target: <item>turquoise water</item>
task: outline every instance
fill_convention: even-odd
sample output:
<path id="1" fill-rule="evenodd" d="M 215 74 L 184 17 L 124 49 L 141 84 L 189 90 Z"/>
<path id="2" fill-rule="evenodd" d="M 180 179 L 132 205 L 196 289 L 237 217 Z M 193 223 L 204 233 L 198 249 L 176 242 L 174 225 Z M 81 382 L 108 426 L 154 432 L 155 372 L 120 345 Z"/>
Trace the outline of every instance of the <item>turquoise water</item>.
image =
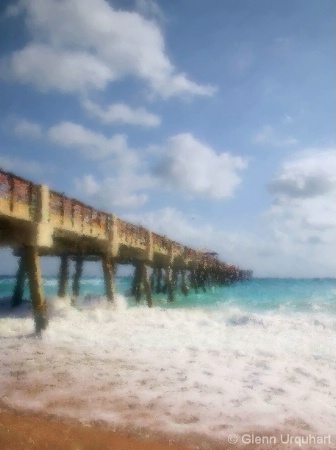
<path id="1" fill-rule="evenodd" d="M 154 302 L 156 306 L 167 308 L 220 308 L 224 306 L 236 307 L 252 312 L 275 311 L 304 312 L 315 311 L 326 312 L 330 314 L 336 314 L 336 279 L 329 278 L 315 279 L 265 279 L 257 278 L 225 286 L 208 286 L 206 292 L 200 290 L 196 293 L 190 289 L 188 297 L 177 291 L 175 300 L 172 304 L 167 301 L 167 296 L 163 294 L 153 294 Z M 80 296 L 86 298 L 104 296 L 104 283 L 102 278 L 96 277 L 88 277 L 81 280 Z M 117 292 L 126 297 L 128 307 L 135 307 L 135 301 L 129 295 L 132 277 L 118 277 L 117 282 Z M 11 296 L 15 285 L 15 277 L 0 277 L 0 298 L 7 298 Z M 44 277 L 44 291 L 47 298 L 57 295 L 57 279 L 53 277 Z M 28 285 L 26 281 L 24 296 L 29 299 Z M 68 293 L 72 292 L 69 287 Z"/>

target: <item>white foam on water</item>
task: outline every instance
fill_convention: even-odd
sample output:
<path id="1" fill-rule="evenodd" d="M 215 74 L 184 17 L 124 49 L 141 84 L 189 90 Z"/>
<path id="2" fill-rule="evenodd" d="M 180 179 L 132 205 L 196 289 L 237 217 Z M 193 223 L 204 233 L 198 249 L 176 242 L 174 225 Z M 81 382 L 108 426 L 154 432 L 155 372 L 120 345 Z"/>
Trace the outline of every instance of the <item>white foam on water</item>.
<path id="1" fill-rule="evenodd" d="M 48 301 L 50 323 L 41 340 L 32 336 L 33 322 L 28 306 L 18 317 L 0 312 L 0 335 L 2 362 L 0 373 L 0 386 L 3 402 L 12 407 L 56 414 L 85 421 L 102 420 L 114 426 L 147 427 L 153 431 L 180 434 L 199 433 L 223 440 L 228 433 L 265 428 L 301 432 L 309 430 L 316 433 L 333 433 L 336 421 L 336 319 L 316 311 L 311 314 L 271 312 L 260 314 L 243 311 L 236 307 L 225 306 L 217 310 L 149 309 L 143 306 L 127 309 L 125 299 L 118 294 L 116 306 L 110 305 L 105 298 L 86 297 L 79 302 L 76 309 L 70 306 L 70 299 L 53 298 Z"/>

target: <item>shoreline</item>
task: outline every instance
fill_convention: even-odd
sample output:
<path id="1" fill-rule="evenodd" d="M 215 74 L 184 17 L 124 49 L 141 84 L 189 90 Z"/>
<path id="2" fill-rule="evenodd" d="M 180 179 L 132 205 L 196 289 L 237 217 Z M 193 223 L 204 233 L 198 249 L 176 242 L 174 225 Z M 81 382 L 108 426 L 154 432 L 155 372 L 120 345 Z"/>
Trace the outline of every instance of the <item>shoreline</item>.
<path id="1" fill-rule="evenodd" d="M 4 450 L 42 450 L 46 449 L 55 450 L 138 450 L 188 450 L 188 447 L 176 444 L 172 444 L 163 440 L 138 436 L 134 435 L 130 432 L 115 431 L 105 426 L 94 424 L 85 425 L 75 420 L 24 411 L 15 411 L 1 405 L 0 414 L 0 448 Z"/>
<path id="2" fill-rule="evenodd" d="M 213 440 L 209 437 L 204 437 L 193 435 L 181 435 L 174 438 L 164 435 L 158 435 L 145 429 L 140 432 L 132 429 L 116 430 L 109 428 L 107 424 L 94 422 L 88 424 L 84 424 L 76 420 L 60 416 L 31 412 L 26 410 L 18 411 L 4 405 L 0 399 L 0 448 L 4 450 L 197 450 L 255 450 L 282 449 L 329 450 L 336 448 L 336 442 L 333 435 L 330 441 L 326 440 L 325 444 L 308 443 L 304 440 L 300 442 L 294 439 L 291 443 L 285 440 L 291 434 L 287 432 L 281 432 L 275 428 L 271 431 L 251 431 L 237 435 L 231 434 L 224 441 Z M 237 443 L 230 442 L 231 436 L 240 437 Z M 245 441 L 241 438 L 247 436 Z"/>

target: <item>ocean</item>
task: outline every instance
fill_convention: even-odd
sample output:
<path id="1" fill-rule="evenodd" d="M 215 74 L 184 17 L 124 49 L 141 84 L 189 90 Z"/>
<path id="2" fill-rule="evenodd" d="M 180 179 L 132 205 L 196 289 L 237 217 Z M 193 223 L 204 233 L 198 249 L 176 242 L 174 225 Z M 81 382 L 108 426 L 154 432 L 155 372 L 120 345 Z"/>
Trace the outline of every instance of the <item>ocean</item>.
<path id="1" fill-rule="evenodd" d="M 285 432 L 295 436 L 335 436 L 336 412 L 336 279 L 252 279 L 221 287 L 209 287 L 206 292 L 191 293 L 186 297 L 178 293 L 175 302 L 169 303 L 163 294 L 153 296 L 155 307 L 148 309 L 144 301 L 138 306 L 129 295 L 131 277 L 117 278 L 117 296 L 115 305 L 110 305 L 103 296 L 104 284 L 102 278 L 84 278 L 81 282 L 81 294 L 76 307 L 70 307 L 70 298 L 57 298 L 57 279 L 50 276 L 43 280 L 48 304 L 49 326 L 40 339 L 33 336 L 34 324 L 28 300 L 16 311 L 10 309 L 9 301 L 15 282 L 14 277 L 1 277 L 0 282 L 0 337 L 2 361 L 0 376 L 0 387 L 3 404 L 15 409 L 75 418 L 85 423 L 103 423 L 115 429 L 132 430 L 147 435 L 164 435 L 173 440 L 188 439 L 200 448 L 211 448 L 210 441 L 225 442 L 232 434 L 239 439 L 246 432 Z"/>

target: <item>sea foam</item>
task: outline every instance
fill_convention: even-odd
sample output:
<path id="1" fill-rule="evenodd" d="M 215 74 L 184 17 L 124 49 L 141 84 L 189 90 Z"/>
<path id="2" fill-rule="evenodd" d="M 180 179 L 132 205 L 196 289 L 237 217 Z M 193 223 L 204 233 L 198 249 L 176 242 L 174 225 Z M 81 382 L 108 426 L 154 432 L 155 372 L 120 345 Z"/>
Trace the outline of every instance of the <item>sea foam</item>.
<path id="1" fill-rule="evenodd" d="M 111 306 L 104 297 L 84 297 L 78 301 L 76 308 L 70 306 L 70 298 L 61 299 L 54 297 L 48 300 L 49 326 L 40 340 L 32 336 L 33 322 L 28 306 L 23 306 L 19 315 L 2 310 L 1 317 L 0 338 L 3 363 L 0 374 L 0 388 L 6 405 L 16 408 L 51 413 L 86 421 L 103 421 L 112 426 L 146 427 L 154 431 L 177 435 L 196 433 L 222 439 L 230 432 L 252 429 L 276 429 L 296 432 L 333 433 L 336 420 L 336 318 L 320 312 L 290 314 L 286 311 L 251 312 L 237 306 L 224 304 L 216 309 L 172 309 L 139 307 L 127 309 L 125 297 L 118 295 L 116 306 Z"/>

